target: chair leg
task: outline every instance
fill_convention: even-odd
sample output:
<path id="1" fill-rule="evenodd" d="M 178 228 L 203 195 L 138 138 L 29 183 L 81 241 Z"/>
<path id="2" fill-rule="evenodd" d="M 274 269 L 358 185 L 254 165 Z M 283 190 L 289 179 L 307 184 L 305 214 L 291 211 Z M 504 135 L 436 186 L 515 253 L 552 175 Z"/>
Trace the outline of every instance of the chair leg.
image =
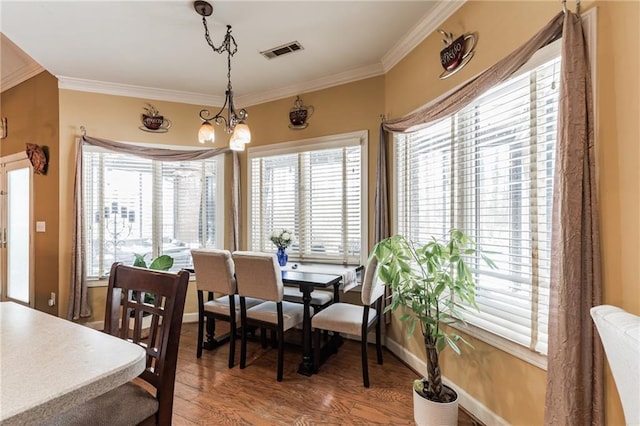
<path id="1" fill-rule="evenodd" d="M 241 348 L 240 365 L 240 369 L 244 369 L 246 365 L 246 352 L 247 340 L 246 331 L 245 327 L 242 327 L 241 336 Z"/>
<path id="2" fill-rule="evenodd" d="M 284 331 L 282 327 L 280 327 L 277 332 L 278 348 L 278 356 L 277 377 L 277 381 L 282 381 L 283 377 L 284 350 Z"/>
<path id="3" fill-rule="evenodd" d="M 378 364 L 382 365 L 383 363 L 382 353 L 381 338 L 381 323 L 380 318 L 379 316 L 376 325 L 376 344 L 377 358 Z"/>
<path id="4" fill-rule="evenodd" d="M 230 323 L 229 349 L 229 356 L 228 367 L 233 368 L 235 360 L 235 343 L 237 335 L 237 326 L 235 320 L 231 320 Z"/>
<path id="5" fill-rule="evenodd" d="M 367 356 L 367 335 L 366 331 L 361 335 L 362 348 L 361 353 L 362 351 L 362 364 L 363 382 L 365 388 L 369 388 L 369 382 Z"/>
<path id="6" fill-rule="evenodd" d="M 204 323 L 204 318 L 202 314 L 199 314 L 198 322 L 198 326 L 197 347 L 196 354 L 197 358 L 201 358 L 202 354 L 203 345 Z"/>

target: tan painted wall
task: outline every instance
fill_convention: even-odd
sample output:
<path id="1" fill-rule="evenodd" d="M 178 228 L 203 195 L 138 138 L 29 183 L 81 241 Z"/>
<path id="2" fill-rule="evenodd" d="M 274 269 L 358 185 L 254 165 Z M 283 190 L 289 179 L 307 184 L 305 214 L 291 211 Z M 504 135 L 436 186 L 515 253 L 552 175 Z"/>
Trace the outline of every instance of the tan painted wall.
<path id="1" fill-rule="evenodd" d="M 48 301 L 51 292 L 58 292 L 58 261 L 57 242 L 59 237 L 58 226 L 58 179 L 59 171 L 58 128 L 59 124 L 57 79 L 46 71 L 0 94 L 0 106 L 1 116 L 8 119 L 8 138 L 0 140 L 0 157 L 24 151 L 26 143 L 33 143 L 48 148 L 49 164 L 46 175 L 34 175 L 34 220 L 46 222 L 46 233 L 35 233 L 35 222 L 31 227 L 34 234 L 35 307 L 39 310 L 58 315 L 58 306 L 48 307 Z"/>
<path id="2" fill-rule="evenodd" d="M 598 157 L 604 291 L 605 303 L 616 305 L 640 315 L 640 287 L 635 269 L 640 260 L 640 252 L 634 245 L 640 238 L 640 198 L 638 101 L 640 96 L 638 56 L 640 49 L 640 4 L 636 2 L 597 1 L 583 3 L 583 12 L 593 7 L 598 7 L 596 83 L 598 117 L 597 122 Z M 385 113 L 392 118 L 404 115 L 462 83 L 493 64 L 527 40 L 560 10 L 559 2 L 501 2 L 469 1 L 441 27 L 456 34 L 473 31 L 480 35 L 475 56 L 466 68 L 443 82 L 436 77 L 442 72 L 438 55 L 442 47 L 439 34 L 430 36 L 386 75 Z M 543 424 L 546 372 L 472 338 L 475 350 L 468 350 L 460 357 L 447 352 L 442 362 L 444 374 L 511 424 Z M 607 371 L 606 402 L 606 424 L 615 425 L 624 424 L 618 396 L 611 377 Z M 424 351 L 419 339 L 408 339 L 397 321 L 388 331 L 390 336 L 424 359 Z"/>

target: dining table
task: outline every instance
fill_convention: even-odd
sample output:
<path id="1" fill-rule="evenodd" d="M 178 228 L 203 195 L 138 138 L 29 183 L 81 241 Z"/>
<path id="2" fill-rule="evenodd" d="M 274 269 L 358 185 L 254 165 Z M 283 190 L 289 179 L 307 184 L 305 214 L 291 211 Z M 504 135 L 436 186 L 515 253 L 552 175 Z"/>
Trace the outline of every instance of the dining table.
<path id="1" fill-rule="evenodd" d="M 146 354 L 143 348 L 127 341 L 88 327 L 31 308 L 14 302 L 0 302 L 0 425 L 42 424 L 53 416 L 107 392 L 135 378 L 144 370 L 146 363 Z"/>
<path id="2" fill-rule="evenodd" d="M 302 294 L 302 300 L 305 308 L 303 312 L 303 358 L 298 369 L 298 373 L 308 376 L 314 374 L 312 339 L 311 316 L 311 293 L 317 289 L 333 288 L 334 294 L 334 302 L 338 301 L 340 286 L 345 291 L 352 289 L 357 282 L 357 276 L 364 269 L 363 265 L 353 266 L 291 262 L 282 267 L 282 280 L 284 285 L 297 286 Z M 342 339 L 338 338 L 329 341 L 322 350 L 322 358 L 326 358 L 328 354 L 336 351 Z"/>

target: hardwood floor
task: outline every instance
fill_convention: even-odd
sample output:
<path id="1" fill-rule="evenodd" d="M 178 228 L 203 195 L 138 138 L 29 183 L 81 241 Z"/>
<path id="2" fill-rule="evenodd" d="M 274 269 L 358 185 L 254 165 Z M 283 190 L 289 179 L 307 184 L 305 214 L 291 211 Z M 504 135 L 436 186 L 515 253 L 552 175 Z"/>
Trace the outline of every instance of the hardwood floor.
<path id="1" fill-rule="evenodd" d="M 359 342 L 346 340 L 337 353 L 321 366 L 319 373 L 308 378 L 296 372 L 301 358 L 301 348 L 289 345 L 285 351 L 283 382 L 276 382 L 276 364 L 277 350 L 271 348 L 263 349 L 258 342 L 248 342 L 247 365 L 244 370 L 239 369 L 240 341 L 237 341 L 235 368 L 228 369 L 228 343 L 211 351 L 204 350 L 201 358 L 197 359 L 195 354 L 197 324 L 184 324 L 180 346 L 174 400 L 173 425 L 414 425 L 410 385 L 416 374 L 384 348 L 384 365 L 378 365 L 375 360 L 375 346 L 369 346 L 369 371 L 371 386 L 368 390 L 362 386 L 360 348 Z M 461 409 L 458 425 L 479 425 Z M 223 332 L 223 323 L 218 326 Z"/>

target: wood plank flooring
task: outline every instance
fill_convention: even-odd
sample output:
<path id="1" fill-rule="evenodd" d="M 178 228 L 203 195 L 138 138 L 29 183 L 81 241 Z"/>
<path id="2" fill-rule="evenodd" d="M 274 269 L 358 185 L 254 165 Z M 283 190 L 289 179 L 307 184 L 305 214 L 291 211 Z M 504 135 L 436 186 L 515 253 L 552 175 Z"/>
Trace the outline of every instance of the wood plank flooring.
<path id="1" fill-rule="evenodd" d="M 285 353 L 283 382 L 276 382 L 276 369 L 277 349 L 263 349 L 258 342 L 248 342 L 247 368 L 239 369 L 240 341 L 236 345 L 236 367 L 228 369 L 228 343 L 212 351 L 204 350 L 200 360 L 195 355 L 197 324 L 184 324 L 181 338 L 174 399 L 173 425 L 409 425 L 413 425 L 412 398 L 410 386 L 416 374 L 387 350 L 383 350 L 384 364 L 379 366 L 375 360 L 375 346 L 369 346 L 369 361 L 370 389 L 365 389 L 362 384 L 359 342 L 346 340 L 337 353 L 321 366 L 319 373 L 309 377 L 296 373 L 301 357 L 301 348 L 287 345 Z M 461 409 L 458 425 L 479 425 Z M 224 323 L 219 323 L 220 332 L 224 332 Z"/>

